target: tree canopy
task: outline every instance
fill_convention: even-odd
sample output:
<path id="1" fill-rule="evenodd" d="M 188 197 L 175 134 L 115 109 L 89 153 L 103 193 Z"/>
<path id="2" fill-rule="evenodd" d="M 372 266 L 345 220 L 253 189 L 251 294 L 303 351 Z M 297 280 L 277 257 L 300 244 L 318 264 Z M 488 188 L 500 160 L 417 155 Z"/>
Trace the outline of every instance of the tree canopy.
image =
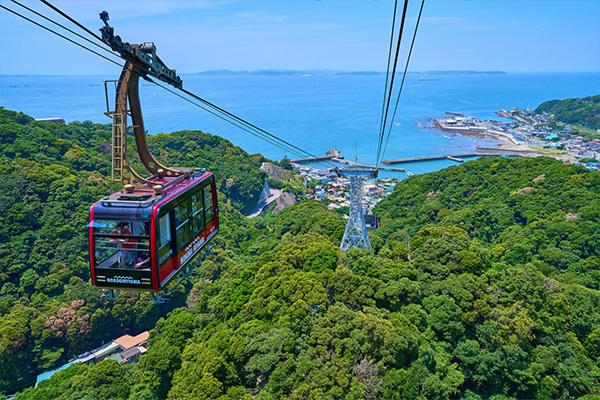
<path id="1" fill-rule="evenodd" d="M 556 120 L 569 124 L 575 125 L 591 129 L 600 129 L 600 95 L 581 98 L 573 98 L 562 100 L 553 100 L 547 101 L 539 105 L 536 109 L 536 113 L 540 113 L 544 112 L 555 115 Z"/>
<path id="2" fill-rule="evenodd" d="M 116 330 L 151 328 L 148 351 L 138 363 L 120 366 L 110 359 L 93 366 L 76 364 L 55 374 L 52 378 L 17 394 L 17 399 L 293 399 L 424 399 L 598 398 L 600 392 L 600 294 L 599 290 L 600 174 L 547 158 L 483 158 L 433 173 L 408 178 L 397 185 L 393 193 L 375 209 L 382 227 L 370 233 L 373 250 L 338 250 L 346 220 L 316 201 L 303 201 L 276 214 L 248 221 L 223 192 L 222 229 L 214 254 L 205 261 L 180 300 L 163 309 L 152 306 L 146 296 L 126 296 L 109 305 L 99 301 L 86 273 L 84 249 L 78 247 L 77 233 L 49 244 L 71 243 L 73 254 L 54 251 L 49 259 L 36 245 L 46 224 L 85 219 L 87 209 L 73 200 L 73 210 L 56 209 L 69 218 L 42 219 L 58 195 L 65 204 L 87 186 L 91 202 L 111 185 L 88 179 L 100 166 L 89 171 L 69 166 L 59 154 L 49 164 L 12 155 L 1 158 L 17 178 L 11 187 L 38 196 L 41 216 L 28 223 L 26 211 L 12 210 L 18 204 L 25 208 L 29 202 L 4 201 L 1 217 L 10 223 L 9 244 L 1 244 L 2 302 L 6 302 L 0 317 L 0 377 L 6 388 L 16 379 L 29 383 L 18 369 L 27 367 L 30 374 L 53 366 L 75 351 Z M 71 174 L 71 193 L 44 191 L 27 174 L 29 169 L 55 174 Z M 18 127 L 38 127 L 24 116 L 4 111 Z M 181 133 L 157 138 L 153 145 L 159 151 Z M 66 330 L 47 322 L 60 315 L 72 322 Z M 95 152 L 89 142 L 79 142 L 83 151 Z M 26 251 L 18 267 L 13 261 L 20 251 Z M 18 231 L 35 223 L 41 224 L 37 230 Z M 176 162 L 186 162 L 187 149 Z M 58 224 L 47 229 L 56 235 Z M 203 145 L 190 144 L 200 153 Z"/>

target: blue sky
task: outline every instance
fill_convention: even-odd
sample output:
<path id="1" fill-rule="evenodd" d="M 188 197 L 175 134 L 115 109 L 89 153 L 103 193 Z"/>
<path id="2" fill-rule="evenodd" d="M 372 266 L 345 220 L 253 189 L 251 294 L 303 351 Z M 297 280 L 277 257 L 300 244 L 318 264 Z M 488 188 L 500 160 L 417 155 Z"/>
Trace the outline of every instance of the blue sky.
<path id="1" fill-rule="evenodd" d="M 245 70 L 273 68 L 284 69 L 385 70 L 393 8 L 391 0 L 216 1 L 181 0 L 165 1 L 64 1 L 52 0 L 54 4 L 96 32 L 102 26 L 97 14 L 103 10 L 108 11 L 116 33 L 129 42 L 155 41 L 161 59 L 181 74 L 216 69 Z M 558 1 L 426 0 L 410 70 L 499 70 L 511 72 L 588 71 L 600 72 L 600 0 L 574 1 Z M 0 74 L 97 74 L 114 75 L 120 68 L 0 9 Z M 406 33 L 413 31 L 420 1 L 410 0 Z M 51 10 L 39 2 L 23 1 L 28 6 L 64 22 Z M 8 0 L 0 0 L 0 4 L 25 14 L 30 14 Z M 410 42 L 405 40 L 404 53 Z"/>

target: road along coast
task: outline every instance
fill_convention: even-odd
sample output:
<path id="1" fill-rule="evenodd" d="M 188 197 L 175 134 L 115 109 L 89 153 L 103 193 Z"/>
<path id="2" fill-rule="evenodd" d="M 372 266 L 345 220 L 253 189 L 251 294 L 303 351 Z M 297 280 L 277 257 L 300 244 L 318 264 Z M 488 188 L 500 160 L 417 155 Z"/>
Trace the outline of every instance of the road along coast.
<path id="1" fill-rule="evenodd" d="M 485 137 L 500 141 L 500 144 L 495 148 L 484 148 L 478 147 L 476 153 L 489 153 L 477 155 L 502 155 L 500 154 L 491 154 L 497 152 L 505 152 L 512 153 L 507 155 L 513 155 L 534 157 L 535 156 L 548 156 L 565 161 L 570 161 L 574 158 L 567 153 L 553 152 L 547 150 L 540 147 L 532 146 L 533 143 L 517 139 L 514 135 L 507 131 L 506 123 L 486 120 L 482 121 L 473 117 L 462 115 L 459 116 L 453 115 L 450 117 L 433 119 L 434 124 L 433 128 L 446 132 L 456 133 L 467 136 Z M 516 122 L 521 125 L 521 120 Z"/>

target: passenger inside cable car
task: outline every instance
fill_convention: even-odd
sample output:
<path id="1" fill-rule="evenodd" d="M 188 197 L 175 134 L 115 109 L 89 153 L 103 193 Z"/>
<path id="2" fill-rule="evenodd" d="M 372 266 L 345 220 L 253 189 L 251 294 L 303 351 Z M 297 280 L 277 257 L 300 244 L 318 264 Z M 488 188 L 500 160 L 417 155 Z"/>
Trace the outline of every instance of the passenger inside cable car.
<path id="1" fill-rule="evenodd" d="M 149 221 L 123 221 L 101 220 L 94 220 L 93 224 L 95 241 L 95 257 L 98 268 L 141 269 L 139 270 L 146 270 L 150 269 L 150 242 Z"/>

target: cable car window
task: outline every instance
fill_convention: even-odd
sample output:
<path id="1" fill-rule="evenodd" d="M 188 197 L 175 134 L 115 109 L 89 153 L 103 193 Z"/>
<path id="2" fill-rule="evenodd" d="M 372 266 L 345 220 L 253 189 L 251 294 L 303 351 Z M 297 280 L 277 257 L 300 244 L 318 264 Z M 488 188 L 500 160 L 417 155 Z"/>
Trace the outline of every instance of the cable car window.
<path id="1" fill-rule="evenodd" d="M 169 219 L 169 213 L 160 217 L 159 222 L 159 249 L 158 254 L 159 260 L 158 265 L 161 266 L 170 258 L 172 253 L 171 244 L 171 233 Z"/>
<path id="2" fill-rule="evenodd" d="M 204 188 L 204 197 L 205 215 L 207 225 L 214 217 L 213 201 L 212 192 L 212 186 L 208 186 Z"/>
<path id="3" fill-rule="evenodd" d="M 191 203 L 190 199 L 187 199 L 175 208 L 175 223 L 176 227 L 177 247 L 178 251 L 181 251 L 191 240 L 191 231 L 192 227 L 191 216 Z"/>
<path id="4" fill-rule="evenodd" d="M 199 234 L 204 228 L 203 201 L 202 195 L 202 191 L 199 191 L 191 197 L 192 205 L 192 217 L 193 223 L 192 230 L 195 236 Z"/>
<path id="5" fill-rule="evenodd" d="M 150 256 L 149 225 L 149 221 L 107 220 L 95 220 L 90 224 L 93 228 L 96 264 L 97 268 L 127 268 L 146 269 L 150 268 L 149 260 Z"/>
<path id="6" fill-rule="evenodd" d="M 160 240 L 159 245 L 161 247 L 166 244 L 170 243 L 171 239 L 171 232 L 169 228 L 169 214 L 167 214 L 160 217 L 159 222 L 159 236 Z"/>

